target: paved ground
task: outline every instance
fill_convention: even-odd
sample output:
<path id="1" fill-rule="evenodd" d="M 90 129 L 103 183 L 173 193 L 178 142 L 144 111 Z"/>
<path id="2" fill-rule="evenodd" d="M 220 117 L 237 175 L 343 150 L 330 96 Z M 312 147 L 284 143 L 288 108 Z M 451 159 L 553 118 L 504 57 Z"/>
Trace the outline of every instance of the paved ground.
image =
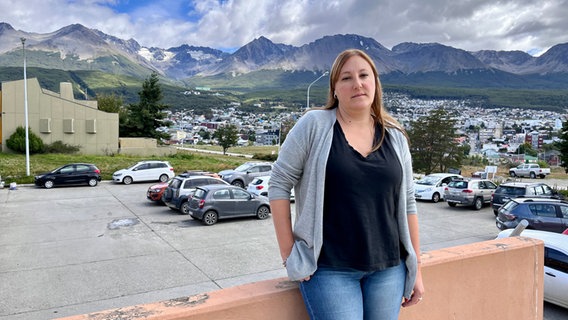
<path id="1" fill-rule="evenodd" d="M 23 185 L 16 190 L 0 189 L 0 320 L 49 319 L 181 297 L 246 283 L 286 276 L 281 265 L 271 220 L 243 219 L 221 222 L 213 226 L 204 226 L 188 217 L 146 200 L 145 192 L 150 184 L 117 185 L 110 182 L 104 182 L 96 187 L 70 187 L 47 190 Z M 450 208 L 444 203 L 419 202 L 423 251 L 493 239 L 497 235 L 492 211 L 488 208 L 478 211 L 461 208 Z M 568 319 L 568 310 L 545 304 L 545 320 Z"/>

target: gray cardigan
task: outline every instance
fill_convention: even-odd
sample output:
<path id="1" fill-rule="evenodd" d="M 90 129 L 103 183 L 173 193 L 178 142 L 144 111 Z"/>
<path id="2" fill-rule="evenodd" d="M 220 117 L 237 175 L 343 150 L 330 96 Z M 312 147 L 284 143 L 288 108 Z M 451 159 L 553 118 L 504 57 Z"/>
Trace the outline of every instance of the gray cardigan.
<path id="1" fill-rule="evenodd" d="M 281 148 L 278 158 L 274 164 L 269 185 L 269 200 L 290 199 L 291 188 L 295 188 L 295 198 L 296 214 L 293 230 L 295 242 L 290 255 L 285 263 L 290 280 L 298 280 L 308 277 L 315 272 L 319 255 L 322 247 L 323 235 L 323 212 L 326 163 L 332 143 L 334 122 L 336 122 L 336 109 L 331 110 L 312 110 L 303 115 L 289 133 Z M 392 138 L 393 145 L 403 170 L 403 179 L 399 193 L 397 218 L 399 227 L 400 240 L 408 254 L 406 261 L 407 273 L 404 296 L 409 298 L 414 286 L 417 270 L 417 257 L 412 245 L 408 225 L 407 214 L 416 214 L 417 210 L 414 195 L 414 187 L 410 152 L 406 138 L 401 131 L 394 129 L 387 129 Z"/>

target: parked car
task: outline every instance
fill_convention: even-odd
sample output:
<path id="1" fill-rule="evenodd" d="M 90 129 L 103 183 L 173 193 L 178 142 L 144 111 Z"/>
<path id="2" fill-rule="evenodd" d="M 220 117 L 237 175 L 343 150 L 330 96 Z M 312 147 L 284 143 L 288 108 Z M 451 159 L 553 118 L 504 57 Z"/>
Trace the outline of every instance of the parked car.
<path id="1" fill-rule="evenodd" d="M 219 172 L 219 176 L 228 183 L 242 188 L 246 188 L 251 181 L 256 177 L 270 175 L 272 168 L 272 164 L 268 162 L 247 162 L 234 169 L 226 170 Z"/>
<path id="2" fill-rule="evenodd" d="M 55 186 L 88 184 L 90 186 L 96 186 L 101 180 L 100 170 L 93 164 L 83 163 L 73 163 L 64 165 L 49 172 L 40 174 L 34 177 L 35 186 L 42 186 L 48 189 Z"/>
<path id="3" fill-rule="evenodd" d="M 461 175 L 457 174 L 441 173 L 434 173 L 428 175 L 417 181 L 416 180 L 414 185 L 415 189 L 415 198 L 421 200 L 430 200 L 434 202 L 438 202 L 444 199 L 444 189 L 450 181 L 457 179 L 464 179 Z"/>
<path id="4" fill-rule="evenodd" d="M 268 184 L 270 180 L 270 176 L 262 176 L 254 178 L 248 185 L 247 190 L 248 191 L 257 195 L 268 197 Z M 290 199 L 292 202 L 295 200 L 294 189 L 292 189 L 291 192 Z"/>
<path id="5" fill-rule="evenodd" d="M 550 174 L 550 168 L 542 168 L 537 164 L 522 164 L 514 168 L 509 168 L 509 173 L 511 177 L 529 177 L 535 179 L 537 176 L 543 179 Z"/>
<path id="6" fill-rule="evenodd" d="M 148 199 L 152 201 L 164 203 L 162 197 L 164 192 L 168 186 L 170 182 L 160 182 L 160 183 L 152 185 L 148 188 L 147 193 L 147 199 Z"/>
<path id="7" fill-rule="evenodd" d="M 189 175 L 185 174 L 174 177 L 169 183 L 163 194 L 162 199 L 169 208 L 173 210 L 178 210 L 184 214 L 188 214 L 188 200 L 193 194 L 196 189 L 196 187 L 201 186 L 215 184 L 229 185 L 227 182 L 221 179 L 203 175 Z"/>
<path id="8" fill-rule="evenodd" d="M 498 186 L 490 180 L 484 179 L 473 179 L 471 180 L 454 180 L 450 182 L 445 189 L 445 193 L 444 198 L 450 207 L 454 207 L 459 204 L 469 206 L 476 210 L 480 210 L 484 204 L 490 204 L 492 196 Z"/>
<path id="9" fill-rule="evenodd" d="M 496 219 L 496 227 L 501 230 L 515 228 L 521 220 L 526 220 L 528 223 L 527 229 L 532 229 L 552 232 L 561 233 L 568 227 L 568 202 L 563 200 L 556 199 L 536 198 L 516 198 L 510 200 L 499 209 Z"/>
<path id="10" fill-rule="evenodd" d="M 520 235 L 524 237 L 532 238 L 542 240 L 544 244 L 544 300 L 551 303 L 568 309 L 568 235 L 553 233 L 544 231 L 532 230 L 523 230 Z M 508 229 L 500 232 L 496 238 L 504 238 L 509 236 L 512 231 Z"/>
<path id="11" fill-rule="evenodd" d="M 205 186 L 197 187 L 189 202 L 189 214 L 194 218 L 200 220 L 206 225 L 213 225 L 220 219 L 250 216 L 255 216 L 259 219 L 265 219 L 269 217 L 270 209 L 268 198 L 253 194 L 237 186 L 225 185 L 209 185 Z"/>
<path id="12" fill-rule="evenodd" d="M 162 196 L 166 189 L 169 185 L 169 181 L 167 182 L 161 182 L 157 184 L 150 186 L 147 191 L 147 198 L 152 201 L 160 202 L 164 203 Z M 180 177 L 199 176 L 208 176 L 216 178 L 219 178 L 217 174 L 206 171 L 194 170 L 190 171 L 186 171 L 178 176 Z"/>
<path id="13" fill-rule="evenodd" d="M 498 186 L 492 197 L 491 205 L 495 215 L 497 215 L 500 207 L 509 200 L 513 198 L 525 196 L 526 197 L 535 197 L 550 198 L 563 199 L 563 196 L 544 183 L 511 182 L 507 182 Z"/>
<path id="14" fill-rule="evenodd" d="M 148 181 L 156 181 L 165 182 L 174 177 L 175 176 L 174 169 L 168 161 L 150 160 L 152 161 L 141 161 L 128 168 L 119 170 L 113 173 L 113 181 L 119 183 L 123 183 L 127 185 L 133 182 Z"/>

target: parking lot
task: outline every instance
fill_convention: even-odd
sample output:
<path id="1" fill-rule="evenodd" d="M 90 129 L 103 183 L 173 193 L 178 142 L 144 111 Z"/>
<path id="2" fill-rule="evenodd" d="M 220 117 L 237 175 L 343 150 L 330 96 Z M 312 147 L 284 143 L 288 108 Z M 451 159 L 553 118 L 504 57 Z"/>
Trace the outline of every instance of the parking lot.
<path id="1" fill-rule="evenodd" d="M 17 190 L 0 189 L 0 303 L 0 319 L 48 319 L 176 298 L 262 280 L 284 277 L 271 219 L 259 220 L 252 218 L 222 221 L 212 226 L 205 226 L 191 218 L 146 200 L 145 193 L 150 183 L 139 183 L 126 186 L 104 181 L 96 187 L 69 187 L 46 190 L 30 186 L 19 186 Z M 445 203 L 419 202 L 422 250 L 426 251 L 493 239 L 498 234 L 492 210 L 486 207 L 479 211 L 459 207 L 451 208 Z M 545 303 L 545 320 L 568 319 L 568 310 Z"/>

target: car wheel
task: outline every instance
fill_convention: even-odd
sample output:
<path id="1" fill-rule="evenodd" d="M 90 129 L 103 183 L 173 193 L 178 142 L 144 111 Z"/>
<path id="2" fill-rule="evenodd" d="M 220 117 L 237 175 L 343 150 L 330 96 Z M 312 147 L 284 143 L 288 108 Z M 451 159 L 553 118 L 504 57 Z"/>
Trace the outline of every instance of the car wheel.
<path id="1" fill-rule="evenodd" d="M 498 216 L 498 210 L 493 210 L 495 216 Z"/>
<path id="2" fill-rule="evenodd" d="M 185 201 L 181 206 L 180 208 L 180 212 L 183 214 L 187 215 L 191 212 L 189 211 L 190 205 L 189 201 Z"/>
<path id="3" fill-rule="evenodd" d="M 263 220 L 269 217 L 270 211 L 269 207 L 265 206 L 260 206 L 257 210 L 256 214 L 257 218 Z"/>
<path id="4" fill-rule="evenodd" d="M 451 207 L 456 207 L 456 203 L 454 202 L 448 202 L 448 205 Z"/>
<path id="5" fill-rule="evenodd" d="M 244 184 L 243 182 L 239 180 L 236 180 L 231 183 L 231 184 L 238 187 L 243 188 L 244 188 Z"/>
<path id="6" fill-rule="evenodd" d="M 530 178 L 533 179 L 537 178 L 536 177 L 536 174 L 533 172 L 530 173 Z"/>
<path id="7" fill-rule="evenodd" d="M 476 210 L 481 210 L 483 206 L 483 202 L 481 197 L 480 199 L 479 197 L 475 199 L 474 202 L 473 208 Z"/>
<path id="8" fill-rule="evenodd" d="M 164 174 L 163 174 L 159 177 L 159 181 L 162 182 L 167 182 L 169 178 L 168 175 Z"/>
<path id="9" fill-rule="evenodd" d="M 212 210 L 210 210 L 204 213 L 202 220 L 202 223 L 209 226 L 215 224 L 218 220 L 218 216 L 216 212 Z"/>
<path id="10" fill-rule="evenodd" d="M 47 189 L 49 189 L 53 187 L 54 185 L 54 184 L 52 180 L 48 180 L 44 182 L 44 187 Z"/>
<path id="11" fill-rule="evenodd" d="M 132 183 L 133 181 L 133 179 L 129 176 L 127 176 L 123 178 L 123 183 L 126 185 L 128 185 Z"/>
<path id="12" fill-rule="evenodd" d="M 93 187 L 97 186 L 98 182 L 99 181 L 95 178 L 91 178 L 90 180 L 89 178 L 88 185 L 92 187 Z"/>
<path id="13" fill-rule="evenodd" d="M 511 177 L 515 177 L 516 176 L 515 172 L 511 171 L 509 173 Z"/>
<path id="14" fill-rule="evenodd" d="M 432 199 L 433 202 L 436 203 L 440 201 L 440 194 L 436 192 L 436 193 L 433 194 Z"/>

